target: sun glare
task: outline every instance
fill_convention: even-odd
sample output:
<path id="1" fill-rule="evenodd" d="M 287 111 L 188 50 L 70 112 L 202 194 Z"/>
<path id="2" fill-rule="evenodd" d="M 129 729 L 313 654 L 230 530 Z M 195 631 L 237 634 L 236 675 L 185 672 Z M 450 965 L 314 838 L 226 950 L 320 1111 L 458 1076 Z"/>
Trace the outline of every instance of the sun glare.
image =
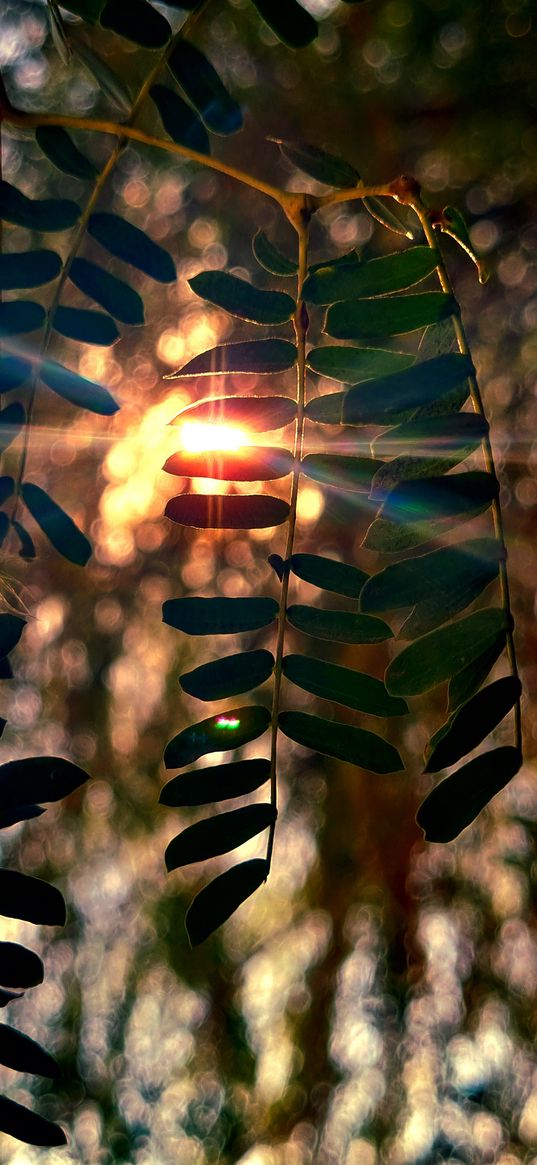
<path id="1" fill-rule="evenodd" d="M 193 454 L 215 451 L 235 452 L 243 447 L 252 444 L 249 435 L 243 428 L 230 425 L 226 425 L 196 422 L 186 422 L 181 426 L 180 440 L 183 451 Z"/>

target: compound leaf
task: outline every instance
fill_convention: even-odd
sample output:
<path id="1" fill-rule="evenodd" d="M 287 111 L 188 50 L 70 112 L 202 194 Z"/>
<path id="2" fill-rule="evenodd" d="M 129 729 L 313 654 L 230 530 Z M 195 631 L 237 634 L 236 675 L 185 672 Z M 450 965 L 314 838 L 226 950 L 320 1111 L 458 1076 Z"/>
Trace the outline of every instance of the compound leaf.
<path id="1" fill-rule="evenodd" d="M 481 591 L 475 589 L 484 577 L 489 581 L 497 574 L 499 562 L 504 560 L 505 552 L 501 543 L 492 538 L 480 538 L 465 542 L 458 546 L 443 547 L 426 554 L 390 565 L 368 579 L 360 595 L 361 610 L 371 613 L 425 603 L 436 603 L 439 609 L 450 603 L 455 595 L 475 597 Z M 481 589 L 487 584 L 483 581 Z"/>

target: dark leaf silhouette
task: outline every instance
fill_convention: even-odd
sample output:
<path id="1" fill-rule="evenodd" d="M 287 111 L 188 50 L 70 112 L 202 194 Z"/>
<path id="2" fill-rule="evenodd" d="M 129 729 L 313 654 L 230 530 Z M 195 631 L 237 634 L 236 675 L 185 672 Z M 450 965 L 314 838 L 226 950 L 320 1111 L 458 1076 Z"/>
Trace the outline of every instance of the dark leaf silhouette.
<path id="1" fill-rule="evenodd" d="M 52 1078 L 58 1078 L 61 1073 L 54 1058 L 37 1043 L 26 1035 L 4 1024 L 0 1024 L 0 1062 L 12 1069 L 19 1071 Z"/>
<path id="2" fill-rule="evenodd" d="M 395 695 L 407 696 L 421 693 L 452 677 L 474 661 L 495 642 L 501 633 L 504 637 L 509 622 L 502 608 L 486 608 L 429 633 L 406 647 L 392 662 L 387 669 L 385 680 L 388 691 Z"/>
<path id="3" fill-rule="evenodd" d="M 368 579 L 360 595 L 361 610 L 371 613 L 418 604 L 435 604 L 439 613 L 453 600 L 453 596 L 461 596 L 461 602 L 467 594 L 469 603 L 477 595 L 486 583 L 483 578 L 490 580 L 497 572 L 499 563 L 505 555 L 502 545 L 493 538 L 483 538 L 466 541 L 458 546 L 444 547 L 426 554 L 390 565 Z"/>
<path id="4" fill-rule="evenodd" d="M 180 676 L 181 689 L 190 695 L 203 700 L 214 700 L 230 697 L 254 689 L 268 679 L 274 667 L 274 658 L 270 651 L 262 650 L 242 652 L 206 663 Z"/>
<path id="5" fill-rule="evenodd" d="M 369 493 L 372 477 L 384 463 L 367 457 L 358 457 L 324 454 L 309 454 L 302 460 L 301 471 L 308 477 L 320 483 L 341 489 L 364 493 Z"/>
<path id="6" fill-rule="evenodd" d="M 53 232 L 66 230 L 75 224 L 80 215 L 80 208 L 77 203 L 70 200 L 58 199 L 31 199 L 10 184 L 1 179 L 0 184 L 0 217 L 6 221 L 39 232 Z"/>
<path id="7" fill-rule="evenodd" d="M 202 889 L 193 901 L 187 912 L 185 922 L 189 939 L 192 947 L 200 944 L 232 915 L 240 905 L 258 889 L 268 876 L 269 868 L 266 859 L 253 859 L 232 868 L 219 876 Z"/>
<path id="8" fill-rule="evenodd" d="M 210 154 L 209 138 L 206 129 L 191 105 L 187 104 L 175 91 L 161 84 L 154 84 L 150 90 L 150 94 L 156 106 L 164 128 L 173 141 L 203 154 Z"/>
<path id="9" fill-rule="evenodd" d="M 520 768 L 521 756 L 517 748 L 506 746 L 490 751 L 470 761 L 435 787 L 419 808 L 416 820 L 424 831 L 427 840 L 433 842 L 449 842 L 459 835 L 475 818 L 494 796 L 510 781 Z"/>
<path id="10" fill-rule="evenodd" d="M 266 783 L 270 775 L 270 761 L 262 758 L 216 765 L 206 769 L 194 770 L 175 777 L 166 784 L 161 791 L 159 800 L 164 805 L 173 807 L 194 806 L 247 795 Z"/>
<path id="11" fill-rule="evenodd" d="M 174 262 L 168 252 L 156 243 L 142 230 L 134 226 L 118 215 L 106 212 L 99 212 L 91 215 L 88 222 L 88 233 L 112 254 L 147 274 L 157 281 L 164 283 L 174 282 L 176 278 Z"/>
<path id="12" fill-rule="evenodd" d="M 294 314 L 296 304 L 292 297 L 282 292 L 260 290 L 246 280 L 220 270 L 206 270 L 195 276 L 188 281 L 196 295 L 240 318 L 255 323 L 272 325 L 288 322 Z"/>
<path id="13" fill-rule="evenodd" d="M 7 656 L 15 647 L 19 641 L 27 621 L 19 616 L 9 613 L 2 613 L 0 616 L 0 658 Z"/>
<path id="14" fill-rule="evenodd" d="M 34 952 L 19 944 L 11 942 L 0 942 L 0 981 L 5 987 L 26 988 L 32 987 L 43 981 L 44 970 L 42 961 Z"/>
<path id="15" fill-rule="evenodd" d="M 285 6 L 281 4 L 280 0 L 253 0 L 256 9 L 280 40 L 285 44 L 293 48 L 299 48 L 307 46 L 317 35 L 317 26 L 315 20 L 296 0 L 286 0 Z"/>
<path id="16" fill-rule="evenodd" d="M 168 41 L 171 35 L 171 29 L 166 19 L 146 0 L 129 0 L 128 6 L 121 0 L 106 0 L 100 14 L 100 22 L 103 27 L 111 30 L 131 41 L 145 48 L 152 49 L 162 48 Z"/>
<path id="17" fill-rule="evenodd" d="M 224 529 L 228 528 L 239 529 L 270 528 L 286 521 L 289 514 L 289 506 L 287 502 L 275 497 L 259 494 L 249 496 L 183 494 L 168 500 L 165 509 L 165 515 L 174 522 L 184 525 L 200 528 Z"/>
<path id="18" fill-rule="evenodd" d="M 270 724 L 270 712 L 265 707 L 246 706 L 228 710 L 224 713 L 217 714 L 187 728 L 172 739 L 166 747 L 164 754 L 164 763 L 167 768 L 174 768 L 189 764 L 206 754 L 238 748 L 262 735 Z"/>
<path id="19" fill-rule="evenodd" d="M 79 150 L 66 130 L 59 126 L 42 125 L 36 128 L 36 139 L 40 148 L 54 166 L 62 172 L 84 180 L 94 180 L 98 172 L 94 164 Z"/>
<path id="20" fill-rule="evenodd" d="M 192 376 L 226 374 L 253 374 L 262 375 L 285 371 L 293 366 L 296 360 L 296 348 L 290 341 L 274 338 L 267 339 L 224 344 L 209 350 L 195 357 L 176 372 L 168 375 L 166 379 Z"/>
<path id="21" fill-rule="evenodd" d="M 480 691 L 454 713 L 447 722 L 432 737 L 426 751 L 426 772 L 436 772 L 443 768 L 449 767 L 478 746 L 503 719 L 521 696 L 521 685 L 518 677 L 508 676 L 496 681 Z"/>
<path id="22" fill-rule="evenodd" d="M 42 1117 L 23 1106 L 4 1096 L 0 1096 L 0 1129 L 4 1132 L 27 1144 L 45 1147 L 52 1147 L 67 1144 L 66 1136 L 60 1126 Z"/>
<path id="23" fill-rule="evenodd" d="M 20 403 L 16 402 L 9 405 L 0 411 L 0 454 L 6 449 L 19 434 L 24 426 L 26 419 L 26 413 L 24 408 Z"/>
<path id="24" fill-rule="evenodd" d="M 69 278 L 82 292 L 100 304 L 110 315 L 124 323 L 132 325 L 141 325 L 144 321 L 144 311 L 143 302 L 139 294 L 124 281 L 111 274 L 98 265 L 85 259 L 75 257 L 69 270 Z"/>
<path id="25" fill-rule="evenodd" d="M 347 424 L 385 424 L 396 423 L 410 412 L 427 406 L 437 400 L 445 398 L 453 389 L 464 383 L 474 370 L 470 358 L 454 353 L 448 353 L 389 375 L 383 375 L 369 384 L 346 392 L 342 415 L 343 422 Z"/>
<path id="26" fill-rule="evenodd" d="M 40 378 L 46 385 L 64 399 L 79 407 L 101 415 L 112 415 L 119 410 L 119 406 L 112 396 L 104 387 L 53 361 L 47 360 L 40 365 Z"/>
<path id="27" fill-rule="evenodd" d="M 0 869 L 0 914 L 43 925 L 64 925 L 66 920 L 65 903 L 59 890 L 45 881 L 13 870 Z"/>
<path id="28" fill-rule="evenodd" d="M 0 766 L 0 808 L 6 812 L 21 806 L 33 809 L 38 802 L 55 802 L 69 795 L 88 780 L 88 774 L 78 766 L 62 758 L 51 756 L 38 756 L 11 761 Z M 21 812 L 20 820 L 36 814 Z"/>
<path id="29" fill-rule="evenodd" d="M 321 609 L 300 605 L 291 605 L 287 611 L 288 621 L 293 627 L 311 636 L 343 643 L 372 643 L 381 642 L 394 636 L 392 630 L 385 622 L 375 617 L 343 611 Z"/>
<path id="30" fill-rule="evenodd" d="M 272 598 L 204 598 L 188 597 L 164 601 L 163 607 L 163 621 L 169 625 L 191 635 L 224 634 L 255 630 L 269 625 L 278 615 L 278 603 Z"/>
<path id="31" fill-rule="evenodd" d="M 165 851 L 165 861 L 168 872 L 191 862 L 203 861 L 228 852 L 236 848 L 265 829 L 274 822 L 276 815 L 274 807 L 269 804 L 255 804 L 220 814 L 195 823 L 184 830 L 170 842 Z"/>
<path id="32" fill-rule="evenodd" d="M 31 332 L 39 329 L 45 321 L 45 310 L 40 304 L 24 300 L 0 303 L 0 336 L 11 336 Z"/>
<path id="33" fill-rule="evenodd" d="M 57 277 L 62 267 L 60 256 L 56 252 L 42 249 L 23 252 L 11 252 L 0 255 L 0 289 L 7 290 L 38 287 L 49 282 Z"/>
<path id="34" fill-rule="evenodd" d="M 112 317 L 103 312 L 60 306 L 54 311 L 53 322 L 53 329 L 65 337 L 86 343 L 107 346 L 111 345 L 119 338 L 119 332 Z"/>
<path id="35" fill-rule="evenodd" d="M 166 472 L 183 477 L 204 477 L 222 480 L 237 481 L 267 481 L 283 477 L 290 473 L 293 467 L 293 456 L 289 451 L 277 448 L 253 446 L 245 446 L 234 452 L 224 452 L 217 450 L 200 453 L 177 452 L 168 458 L 163 467 Z"/>
<path id="36" fill-rule="evenodd" d="M 23 820 L 28 820 L 42 815 L 45 811 L 41 806 L 35 805 L 22 805 L 12 809 L 0 811 L 0 829 L 6 828 Z"/>
<path id="37" fill-rule="evenodd" d="M 241 425 L 254 432 L 262 432 L 284 427 L 295 419 L 297 408 L 296 402 L 288 396 L 261 396 L 239 397 L 230 396 L 210 398 L 196 402 L 183 410 L 169 423 L 174 424 L 182 424 L 185 420 L 208 423 L 215 425 Z"/>
<path id="38" fill-rule="evenodd" d="M 289 563 L 291 571 L 304 580 L 322 589 L 353 598 L 358 598 L 368 578 L 367 574 L 356 567 L 323 556 L 303 553 L 298 553 L 291 556 Z"/>
<path id="39" fill-rule="evenodd" d="M 242 127 L 242 113 L 240 107 L 227 91 L 214 67 L 200 50 L 181 37 L 176 43 L 168 59 L 168 65 L 177 81 L 209 130 L 215 133 L 225 135 L 234 133 Z"/>
<path id="40" fill-rule="evenodd" d="M 335 701 L 345 706 L 376 716 L 397 716 L 405 714 L 408 710 L 406 702 L 400 698 L 391 696 L 387 691 L 383 682 L 366 674 L 320 660 L 299 655 L 288 655 L 283 658 L 283 672 L 286 677 L 298 686 L 319 697 Z"/>
<path id="41" fill-rule="evenodd" d="M 452 711 L 468 700 L 481 686 L 504 649 L 505 645 L 505 631 L 500 631 L 489 646 L 475 659 L 450 679 L 448 690 L 448 710 Z"/>
<path id="42" fill-rule="evenodd" d="M 340 759 L 375 773 L 389 773 L 402 771 L 403 765 L 399 753 L 393 746 L 374 733 L 346 724 L 299 712 L 286 711 L 279 714 L 279 725 L 284 734 L 296 742 L 320 753 Z"/>
<path id="43" fill-rule="evenodd" d="M 91 544 L 69 516 L 40 486 L 26 481 L 20 488 L 24 502 L 36 522 L 58 552 L 75 564 L 84 566 L 91 555 Z"/>
<path id="44" fill-rule="evenodd" d="M 286 141 L 272 138 L 278 144 L 283 155 L 292 165 L 322 183 L 339 188 L 351 188 L 357 186 L 360 181 L 360 176 L 349 163 L 318 147 L 307 143 Z"/>
<path id="45" fill-rule="evenodd" d="M 256 234 L 252 242 L 253 253 L 259 264 L 267 271 L 278 276 L 289 277 L 296 275 L 298 268 L 297 262 L 281 252 L 261 228 Z"/>

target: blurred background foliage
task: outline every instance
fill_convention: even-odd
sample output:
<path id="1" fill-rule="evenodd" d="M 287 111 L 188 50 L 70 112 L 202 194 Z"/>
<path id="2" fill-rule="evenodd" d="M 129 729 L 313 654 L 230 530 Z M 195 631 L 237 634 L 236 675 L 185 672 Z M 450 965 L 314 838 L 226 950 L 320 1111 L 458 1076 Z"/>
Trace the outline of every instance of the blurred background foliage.
<path id="1" fill-rule="evenodd" d="M 30 470 L 91 534 L 96 550 L 84 572 L 41 544 L 35 563 L 8 554 L 1 567 L 5 604 L 16 590 L 31 615 L 5 699 L 9 726 L 0 745 L 3 759 L 40 752 L 65 754 L 92 772 L 91 785 L 37 820 L 3 833 L 3 859 L 63 887 L 69 906 L 68 926 L 60 935 L 41 934 L 46 983 L 13 1006 L 12 1021 L 56 1053 L 65 1074 L 57 1086 L 3 1077 L 12 1096 L 69 1126 L 69 1148 L 42 1152 L 4 1138 L 1 1159 L 14 1165 L 123 1161 L 138 1165 L 392 1165 L 537 1162 L 535 859 L 537 791 L 531 762 L 537 719 L 526 696 L 526 767 L 456 844 L 424 846 L 413 815 L 429 781 L 418 772 L 379 778 L 331 761 L 312 762 L 288 742 L 294 776 L 282 772 L 280 821 L 271 880 L 205 946 L 189 951 L 183 913 L 201 873 L 197 866 L 165 878 L 164 845 L 193 814 L 158 807 L 163 745 L 194 716 L 195 701 L 181 697 L 176 676 L 208 656 L 161 622 L 161 601 L 185 593 L 235 595 L 271 588 L 267 534 L 176 532 L 161 516 L 174 488 L 160 468 L 177 443 L 166 423 L 208 384 L 161 379 L 191 356 L 231 336 L 229 317 L 194 298 L 185 280 L 206 266 L 252 271 L 251 238 L 260 226 L 285 248 L 293 236 L 270 202 L 226 179 L 147 148 L 126 149 L 103 191 L 101 207 L 123 213 L 173 252 L 179 269 L 177 285 L 134 281 L 145 293 L 147 323 L 107 350 L 56 340 L 55 356 L 109 387 L 123 407 L 111 421 L 80 413 L 43 394 L 30 449 Z M 303 0 L 320 21 L 320 37 L 298 53 L 279 43 L 247 0 L 211 0 L 193 35 L 245 110 L 245 129 L 215 151 L 273 182 L 304 189 L 304 179 L 290 173 L 269 136 L 311 141 L 347 158 L 371 182 L 410 172 L 422 182 L 429 205 L 452 203 L 467 212 L 474 245 L 493 271 L 487 286 L 479 287 L 472 264 L 446 242 L 486 399 L 502 486 L 522 671 L 530 694 L 536 667 L 534 509 L 537 498 L 536 291 L 537 82 L 535 13 L 527 0 L 371 0 L 363 4 Z M 25 108 L 107 114 L 108 107 L 89 71 L 61 63 L 50 41 L 44 3 L 1 0 L 0 56 L 12 102 Z M 329 489 L 310 485 L 302 489 L 300 548 L 355 561 L 367 514 Z M 31 137 L 8 129 L 2 136 L 4 176 L 31 196 L 86 198 L 89 186 L 53 170 Z M 312 231 L 317 258 L 358 247 L 367 256 L 396 246 L 355 203 L 326 209 Z M 135 94 L 153 56 L 97 29 L 91 42 Z M 112 148 L 111 138 L 74 135 L 99 168 Z M 402 732 L 407 757 L 421 752 L 426 735 L 416 722 Z M 4 936 L 37 945 L 29 924 L 5 920 Z M 437 697 L 417 709 L 440 721 Z M 161 133 L 149 104 L 140 123 Z M 28 242 L 24 231 L 13 227 L 13 247 Z M 179 28 L 180 12 L 158 5 Z"/>

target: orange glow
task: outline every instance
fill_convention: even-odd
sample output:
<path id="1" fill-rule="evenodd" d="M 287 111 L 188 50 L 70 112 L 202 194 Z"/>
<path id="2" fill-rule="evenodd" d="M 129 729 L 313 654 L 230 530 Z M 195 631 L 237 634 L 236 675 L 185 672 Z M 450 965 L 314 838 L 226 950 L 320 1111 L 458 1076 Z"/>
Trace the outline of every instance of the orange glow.
<path id="1" fill-rule="evenodd" d="M 251 439 L 247 431 L 237 426 L 185 421 L 181 427 L 180 440 L 183 451 L 192 454 L 203 453 L 216 450 L 221 451 L 233 452 L 251 444 Z"/>

